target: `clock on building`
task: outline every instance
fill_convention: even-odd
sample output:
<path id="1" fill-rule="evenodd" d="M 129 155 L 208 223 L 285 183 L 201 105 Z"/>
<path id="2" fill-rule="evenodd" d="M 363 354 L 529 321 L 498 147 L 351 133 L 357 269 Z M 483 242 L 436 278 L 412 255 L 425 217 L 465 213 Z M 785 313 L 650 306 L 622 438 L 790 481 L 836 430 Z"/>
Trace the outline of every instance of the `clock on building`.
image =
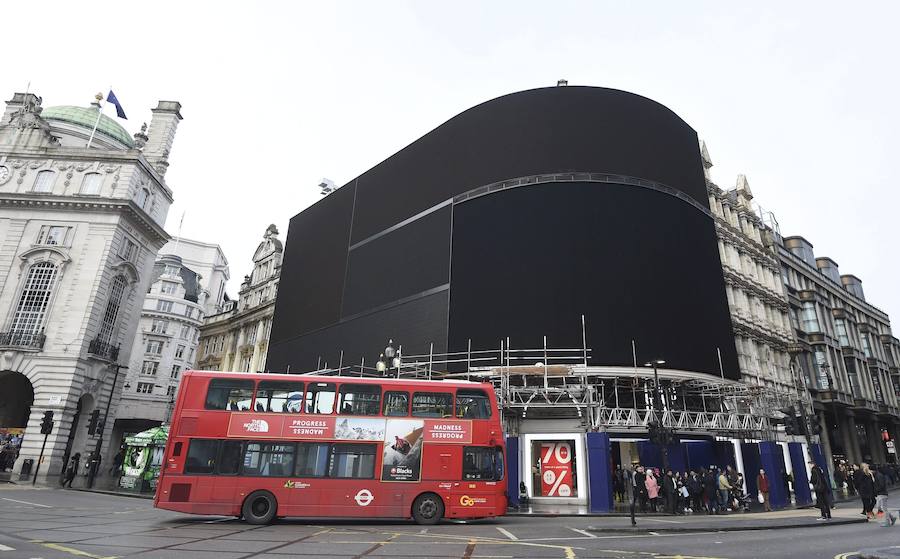
<path id="1" fill-rule="evenodd" d="M 11 173 L 8 167 L 0 165 L 0 185 L 4 184 L 10 179 Z"/>

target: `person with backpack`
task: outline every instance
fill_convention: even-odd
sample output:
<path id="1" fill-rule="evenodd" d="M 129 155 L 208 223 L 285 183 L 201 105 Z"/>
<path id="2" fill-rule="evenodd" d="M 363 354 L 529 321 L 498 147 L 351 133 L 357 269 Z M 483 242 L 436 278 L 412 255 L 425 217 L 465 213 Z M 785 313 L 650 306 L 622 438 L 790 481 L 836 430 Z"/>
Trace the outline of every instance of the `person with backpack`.
<path id="1" fill-rule="evenodd" d="M 882 472 L 876 469 L 874 472 L 874 492 L 876 496 L 876 502 L 875 509 L 879 510 L 883 512 L 883 519 L 881 525 L 883 527 L 890 527 L 895 523 L 896 517 L 888 510 L 888 479 Z"/>
<path id="2" fill-rule="evenodd" d="M 817 507 L 820 509 L 821 515 L 818 520 L 829 520 L 832 518 L 828 492 L 828 481 L 826 476 L 820 467 L 816 464 L 814 460 L 809 460 L 810 472 L 810 483 L 815 491 Z"/>

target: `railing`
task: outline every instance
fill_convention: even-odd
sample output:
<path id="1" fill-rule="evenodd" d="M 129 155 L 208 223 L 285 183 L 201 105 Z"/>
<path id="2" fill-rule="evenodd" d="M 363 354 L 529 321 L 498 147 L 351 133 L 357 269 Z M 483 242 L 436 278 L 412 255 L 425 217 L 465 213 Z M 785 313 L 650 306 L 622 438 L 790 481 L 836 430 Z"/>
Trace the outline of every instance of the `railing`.
<path id="1" fill-rule="evenodd" d="M 101 341 L 99 338 L 96 338 L 89 343 L 88 353 L 97 357 L 114 362 L 118 360 L 119 352 L 119 347 L 106 342 Z"/>
<path id="2" fill-rule="evenodd" d="M 17 331 L 7 332 L 0 333 L 0 347 L 17 348 L 22 348 L 38 350 L 43 349 L 46 337 L 42 330 L 37 333 Z"/>

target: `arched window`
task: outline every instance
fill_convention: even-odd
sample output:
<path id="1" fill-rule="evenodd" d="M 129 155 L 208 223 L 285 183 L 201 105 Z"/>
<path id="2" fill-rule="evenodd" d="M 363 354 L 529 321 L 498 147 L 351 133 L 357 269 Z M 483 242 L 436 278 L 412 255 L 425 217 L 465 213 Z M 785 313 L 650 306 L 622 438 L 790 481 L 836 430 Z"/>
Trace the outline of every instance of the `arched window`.
<path id="1" fill-rule="evenodd" d="M 104 343 L 111 343 L 115 329 L 118 313 L 120 309 L 126 285 L 126 281 L 124 277 L 120 275 L 114 278 L 110 285 L 108 301 L 103 317 L 100 329 L 99 336 L 100 341 Z"/>
<path id="2" fill-rule="evenodd" d="M 98 173 L 89 173 L 84 176 L 80 193 L 90 195 L 96 195 L 100 194 L 102 183 L 102 176 Z"/>
<path id="3" fill-rule="evenodd" d="M 43 193 L 48 193 L 52 192 L 55 175 L 54 171 L 45 170 L 39 172 L 36 177 L 33 189 L 34 192 Z"/>
<path id="4" fill-rule="evenodd" d="M 30 266 L 13 319 L 11 331 L 18 334 L 37 334 L 42 327 L 51 297 L 57 273 L 57 267 L 52 262 L 41 262 Z"/>
<path id="5" fill-rule="evenodd" d="M 147 204 L 150 199 L 150 191 L 145 188 L 141 188 L 137 194 L 137 204 L 142 208 L 146 208 Z"/>

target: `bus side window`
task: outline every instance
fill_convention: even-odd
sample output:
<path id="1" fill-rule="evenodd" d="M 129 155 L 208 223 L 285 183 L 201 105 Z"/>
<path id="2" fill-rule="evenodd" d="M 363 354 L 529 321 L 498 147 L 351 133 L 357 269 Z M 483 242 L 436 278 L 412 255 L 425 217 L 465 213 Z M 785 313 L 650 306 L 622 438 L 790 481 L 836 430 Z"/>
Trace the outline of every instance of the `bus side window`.
<path id="1" fill-rule="evenodd" d="M 300 413 L 302 408 L 304 384 L 300 382 L 284 382 L 262 381 L 258 385 L 256 393 L 256 402 L 255 407 L 257 412 L 282 413 Z"/>
<path id="2" fill-rule="evenodd" d="M 465 447 L 463 454 L 463 480 L 485 480 L 492 481 L 497 479 L 495 465 L 496 449 L 489 447 Z"/>
<path id="3" fill-rule="evenodd" d="M 243 457 L 242 441 L 225 440 L 227 441 L 222 441 L 218 463 L 218 474 L 227 475 L 235 475 L 239 472 Z"/>
<path id="4" fill-rule="evenodd" d="M 491 417 L 491 410 L 490 401 L 487 394 L 483 390 L 462 388 L 457 391 L 456 398 L 456 417 L 466 419 L 486 419 Z"/>
<path id="5" fill-rule="evenodd" d="M 452 417 L 453 405 L 451 393 L 429 393 L 417 392 L 413 394 L 412 409 L 412 416 L 417 417 L 422 417 L 441 418 Z"/>
<path id="6" fill-rule="evenodd" d="M 184 471 L 188 474 L 212 474 L 215 470 L 219 444 L 219 440 L 194 439 L 190 441 Z"/>
<path id="7" fill-rule="evenodd" d="M 332 414 L 335 400 L 335 391 L 336 385 L 333 383 L 310 383 L 307 387 L 305 402 L 305 412 L 309 414 Z"/>
<path id="8" fill-rule="evenodd" d="M 182 442 L 176 442 L 174 446 L 173 453 L 173 457 L 177 457 L 181 456 L 181 455 L 183 444 Z"/>
<path id="9" fill-rule="evenodd" d="M 384 393 L 384 400 L 383 415 L 393 417 L 404 417 L 409 415 L 409 392 L 390 391 Z"/>
<path id="10" fill-rule="evenodd" d="M 340 393 L 339 414 L 344 415 L 378 415 L 381 395 L 381 387 L 377 385 L 347 384 L 340 385 Z"/>
<path id="11" fill-rule="evenodd" d="M 251 404 L 254 388 L 254 382 L 250 380 L 222 379 L 211 379 L 206 397 L 205 408 L 211 410 L 248 411 L 251 409 Z"/>

